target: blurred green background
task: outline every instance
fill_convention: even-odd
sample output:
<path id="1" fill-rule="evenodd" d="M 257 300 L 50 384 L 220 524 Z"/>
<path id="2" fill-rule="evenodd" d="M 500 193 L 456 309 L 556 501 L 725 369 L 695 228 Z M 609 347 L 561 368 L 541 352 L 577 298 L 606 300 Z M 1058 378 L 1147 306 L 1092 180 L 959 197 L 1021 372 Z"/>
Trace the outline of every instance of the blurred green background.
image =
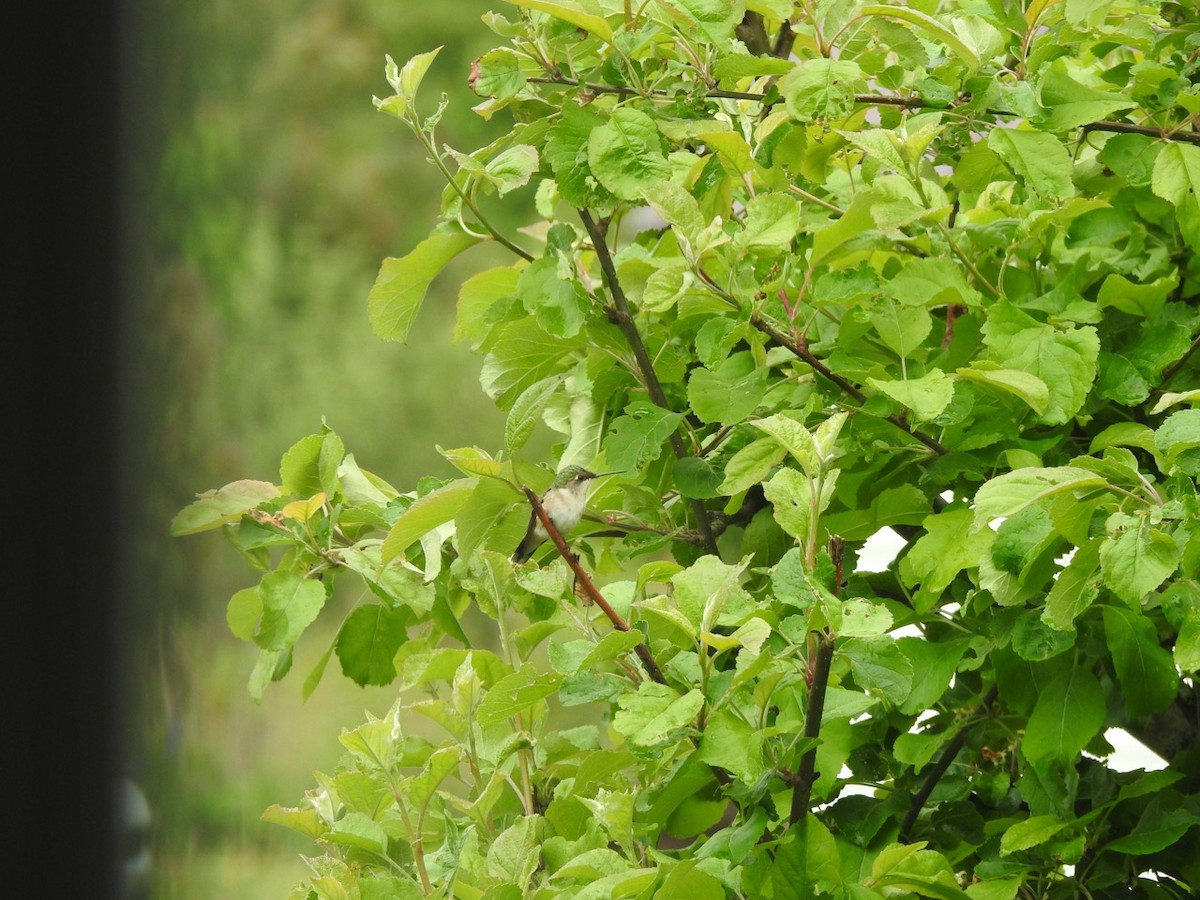
<path id="1" fill-rule="evenodd" d="M 407 491 L 421 474 L 451 475 L 434 446 L 498 446 L 504 417 L 478 389 L 479 360 L 451 342 L 454 300 L 466 266 L 450 269 L 434 283 L 407 347 L 375 338 L 366 319 L 366 298 L 382 258 L 406 254 L 435 223 L 442 184 L 401 122 L 374 111 L 371 96 L 391 93 L 383 75 L 385 53 L 399 61 L 444 44 L 422 89 L 429 112 L 443 90 L 453 98 L 438 137 L 459 149 L 473 150 L 507 129 L 473 114 L 466 84 L 471 60 L 500 42 L 479 19 L 505 3 L 467 0 L 420 4 L 380 0 L 277 0 L 269 4 L 140 0 L 129 7 L 124 29 L 127 59 L 125 183 L 126 307 L 122 358 L 125 484 L 136 485 L 134 529 L 122 538 L 121 738 L 125 769 L 142 787 L 152 808 L 153 898 L 282 897 L 306 871 L 300 856 L 314 847 L 258 817 L 269 804 L 299 804 L 315 769 L 330 771 L 342 753 L 337 733 L 392 705 L 390 689 L 358 689 L 332 666 L 308 703 L 301 702 L 300 683 L 334 635 L 336 610 L 301 641 L 292 675 L 270 688 L 257 706 L 245 688 L 257 654 L 230 634 L 223 619 L 228 596 L 258 578 L 217 532 L 175 540 L 168 536 L 168 522 L 196 493 L 242 478 L 278 481 L 278 458 L 296 440 L 329 423 L 362 465 Z M 487 246 L 468 255 L 471 270 L 511 259 Z M 507 230 L 521 225 L 521 209 L 495 214 Z M 355 596 L 334 598 L 348 608 Z"/>

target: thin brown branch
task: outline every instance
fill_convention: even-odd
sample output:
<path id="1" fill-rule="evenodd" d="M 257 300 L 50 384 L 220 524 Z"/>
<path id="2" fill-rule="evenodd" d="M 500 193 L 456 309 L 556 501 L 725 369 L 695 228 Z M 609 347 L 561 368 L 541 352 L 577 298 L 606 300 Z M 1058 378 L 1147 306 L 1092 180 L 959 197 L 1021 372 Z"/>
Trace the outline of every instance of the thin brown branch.
<path id="1" fill-rule="evenodd" d="M 580 208 L 578 213 L 590 237 L 602 270 L 603 278 L 612 299 L 612 305 L 608 310 L 609 318 L 621 330 L 632 350 L 643 382 L 652 402 L 661 408 L 672 411 L 654 368 L 653 363 L 637 329 L 630 306 L 618 279 L 611 253 L 606 242 L 604 231 L 587 210 Z M 715 556 L 719 554 L 708 513 L 701 500 L 691 500 L 690 505 L 707 552 Z M 676 458 L 681 459 L 689 455 L 678 432 L 672 432 L 670 442 Z"/>
<path id="2" fill-rule="evenodd" d="M 843 377 L 832 371 L 827 365 L 799 343 L 791 339 L 756 312 L 751 315 L 750 325 L 769 337 L 780 346 L 784 347 L 806 363 L 821 376 L 835 385 L 852 399 L 861 404 L 865 403 L 867 398 L 860 389 Z M 948 449 L 933 437 L 910 425 L 900 414 L 893 414 L 886 417 L 887 421 L 923 444 L 935 453 L 941 455 L 947 453 Z"/>
<path id="3" fill-rule="evenodd" d="M 1123 122 L 1105 120 L 1082 125 L 1083 132 L 1095 131 L 1140 134 L 1166 141 L 1177 141 L 1200 145 L 1200 131 L 1177 131 Z M 625 96 L 642 96 L 668 99 L 674 95 L 660 88 L 644 91 L 630 87 L 586 82 L 556 73 L 551 75 L 528 77 L 528 82 L 581 88 L 591 94 L 609 93 Z M 882 94 L 855 94 L 856 105 L 876 106 L 880 105 L 909 109 L 930 109 L 952 112 L 964 104 L 940 104 L 927 102 L 921 98 Z M 772 105 L 780 100 L 776 98 L 768 99 L 768 93 L 710 89 L 706 95 L 712 98 L 746 100 Z M 1011 111 L 990 108 L 982 111 L 985 115 L 1019 118 Z"/>
<path id="4" fill-rule="evenodd" d="M 819 738 L 830 669 L 833 655 L 833 637 L 827 629 L 815 633 L 816 643 L 815 654 L 811 663 L 811 674 L 809 679 L 808 702 L 805 718 L 804 737 L 813 739 L 814 743 L 804 753 L 794 780 L 789 819 L 790 826 L 805 821 L 811 804 L 812 790 L 817 777 L 815 763 L 817 747 L 814 741 Z M 844 544 L 840 538 L 835 537 L 830 540 L 829 548 L 836 570 L 833 588 L 835 596 L 840 596 L 843 574 Z"/>
<path id="5" fill-rule="evenodd" d="M 979 720 L 975 718 L 962 725 L 944 749 L 925 778 L 920 788 L 912 798 L 908 812 L 900 827 L 899 838 L 901 842 L 907 842 L 911 831 L 932 792 L 950 767 L 965 743 L 970 730 Z M 994 684 L 981 702 L 979 711 L 987 713 L 998 696 L 998 689 Z"/>
<path id="6" fill-rule="evenodd" d="M 619 613 L 608 603 L 570 549 L 541 504 L 536 493 L 528 487 L 524 487 L 524 492 L 548 536 L 574 573 L 578 583 L 582 586 L 589 598 L 609 619 L 616 630 L 627 632 L 631 630 L 629 625 Z M 644 640 L 634 648 L 650 678 L 661 684 L 665 684 L 665 678 Z"/>
<path id="7" fill-rule="evenodd" d="M 1084 132 L 1096 131 L 1144 135 L 1163 140 L 1185 142 L 1195 144 L 1200 144 L 1200 133 L 1194 132 L 1174 131 L 1122 122 L 1108 121 L 1101 121 L 1082 125 Z"/>
<path id="8" fill-rule="evenodd" d="M 819 738 L 821 720 L 833 651 L 832 637 L 822 631 L 816 635 L 817 645 L 805 721 L 804 736 L 808 738 Z M 793 788 L 789 822 L 793 825 L 803 821 L 810 807 L 812 790 L 817 776 L 815 768 L 816 746 L 807 749 L 802 758 Z"/>

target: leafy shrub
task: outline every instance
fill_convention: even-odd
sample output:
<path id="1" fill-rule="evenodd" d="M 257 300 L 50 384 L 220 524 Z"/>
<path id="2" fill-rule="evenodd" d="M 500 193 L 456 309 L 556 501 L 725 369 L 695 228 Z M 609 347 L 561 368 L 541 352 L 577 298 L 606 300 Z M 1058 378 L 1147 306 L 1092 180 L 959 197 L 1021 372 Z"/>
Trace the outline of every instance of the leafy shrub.
<path id="1" fill-rule="evenodd" d="M 323 849 L 295 897 L 958 897 L 1189 896 L 1200 885 L 1194 673 L 1200 662 L 1197 335 L 1200 156 L 1200 28 L 1182 6 L 1117 2 L 912 4 L 573 0 L 513 0 L 516 11 L 483 19 L 506 43 L 477 59 L 468 79 L 483 117 L 511 116 L 512 130 L 470 154 L 438 142 L 441 111 L 418 92 L 437 51 L 386 67 L 393 93 L 375 105 L 408 126 L 446 182 L 441 221 L 408 255 L 384 261 L 367 309 L 379 337 L 407 341 L 428 285 L 449 261 L 485 241 L 508 247 L 516 261 L 472 274 L 459 291 L 456 337 L 482 355 L 481 387 L 508 415 L 495 453 L 472 447 L 442 451 L 461 476 L 400 490 L 361 468 L 331 429 L 300 439 L 282 458 L 279 485 L 243 480 L 200 497 L 174 520 L 177 535 L 221 528 L 263 577 L 229 601 L 231 631 L 262 648 L 251 694 L 288 674 L 294 645 L 322 612 L 336 578 L 360 578 L 375 599 L 355 606 L 303 689 L 312 691 L 333 656 L 356 683 L 396 685 L 396 706 L 341 737 L 345 760 L 295 807 L 272 806 L 263 817 L 309 836 Z M 519 455 L 540 426 L 558 433 L 557 463 L 603 471 L 571 550 L 557 535 L 526 564 L 511 558 L 553 473 Z M 1130 728 L 1172 762 L 1164 771 L 1119 772 L 1105 764 L 1111 727 Z M 497 229 L 491 209 L 533 189 L 540 219 L 513 235 Z M 886 565 L 860 566 L 868 541 L 889 529 L 904 546 Z"/>

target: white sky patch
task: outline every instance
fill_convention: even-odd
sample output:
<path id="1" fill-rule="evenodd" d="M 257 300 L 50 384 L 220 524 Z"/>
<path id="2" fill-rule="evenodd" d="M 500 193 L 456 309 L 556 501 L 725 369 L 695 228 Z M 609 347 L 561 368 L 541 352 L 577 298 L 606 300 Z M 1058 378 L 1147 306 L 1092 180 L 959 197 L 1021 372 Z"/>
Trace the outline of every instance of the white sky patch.
<path id="1" fill-rule="evenodd" d="M 859 553 L 855 571 L 874 572 L 879 572 L 887 570 L 901 550 L 906 545 L 904 539 L 891 528 L 885 526 L 867 539 Z"/>
<path id="2" fill-rule="evenodd" d="M 1107 766 L 1116 771 L 1131 771 L 1141 769 L 1149 771 L 1167 768 L 1167 762 L 1122 729 L 1108 729 L 1105 733 L 1105 737 L 1114 748 L 1114 752 L 1105 760 Z"/>

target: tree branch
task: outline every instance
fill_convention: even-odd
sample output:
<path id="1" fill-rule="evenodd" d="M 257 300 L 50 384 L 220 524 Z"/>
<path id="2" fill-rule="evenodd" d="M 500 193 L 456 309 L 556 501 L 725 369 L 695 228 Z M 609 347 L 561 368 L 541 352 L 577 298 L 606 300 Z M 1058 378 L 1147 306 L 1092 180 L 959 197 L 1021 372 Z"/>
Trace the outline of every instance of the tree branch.
<path id="1" fill-rule="evenodd" d="M 970 729 L 976 724 L 977 720 L 968 722 L 962 726 L 943 750 L 924 780 L 919 790 L 914 794 L 907 814 L 900 827 L 899 838 L 900 842 L 907 842 L 911 830 L 915 824 L 929 797 L 949 768 L 966 741 Z M 980 704 L 979 710 L 988 711 L 998 696 L 998 689 L 994 684 Z"/>
<path id="2" fill-rule="evenodd" d="M 583 587 L 589 598 L 609 619 L 615 629 L 624 632 L 630 632 L 630 626 L 602 595 L 570 549 L 541 504 L 536 493 L 528 487 L 524 487 L 523 491 L 547 534 L 561 555 L 573 571 L 578 582 Z M 661 684 L 665 684 L 665 678 L 644 640 L 634 648 L 650 678 Z"/>
<path id="3" fill-rule="evenodd" d="M 823 631 L 817 635 L 817 646 L 808 698 L 808 708 L 806 712 L 804 734 L 806 738 L 819 738 L 829 672 L 833 653 L 833 638 Z M 789 820 L 792 826 L 803 821 L 810 807 L 812 790 L 817 776 L 815 768 L 816 746 L 806 749 L 794 782 Z"/>
<path id="4" fill-rule="evenodd" d="M 1082 125 L 1083 132 L 1095 131 L 1140 134 L 1162 140 L 1185 142 L 1200 145 L 1200 132 L 1173 130 L 1106 120 Z M 527 78 L 528 82 L 555 85 L 579 87 L 592 94 L 610 93 L 625 96 L 639 96 L 669 98 L 673 95 L 662 89 L 643 91 L 629 87 L 586 82 L 558 74 Z M 954 113 L 962 104 L 941 105 L 927 102 L 920 98 L 881 94 L 856 94 L 854 102 L 859 105 L 880 105 L 911 109 L 932 109 Z M 732 91 L 713 88 L 706 92 L 709 98 L 757 101 L 769 106 L 778 103 L 778 99 L 767 100 L 767 93 Z M 1007 110 L 985 109 L 986 115 L 1019 118 L 1017 114 Z M 779 38 L 784 39 L 782 30 Z"/>
<path id="5" fill-rule="evenodd" d="M 632 312 L 616 274 L 615 266 L 605 238 L 604 232 L 587 209 L 580 208 L 578 213 L 590 237 L 601 267 L 604 280 L 612 299 L 612 306 L 608 309 L 609 317 L 623 333 L 633 352 L 644 384 L 652 401 L 661 408 L 672 411 L 647 351 L 635 324 Z M 715 556 L 719 554 L 708 513 L 701 500 L 691 500 L 690 504 L 707 552 Z M 689 455 L 678 432 L 672 432 L 670 442 L 677 460 Z"/>
<path id="6" fill-rule="evenodd" d="M 1092 131 L 1138 134 L 1169 141 L 1178 141 L 1196 144 L 1200 144 L 1200 133 L 1165 130 L 1153 127 L 1113 121 L 1101 121 L 1082 125 L 1084 133 Z"/>
<path id="7" fill-rule="evenodd" d="M 804 738 L 818 739 L 820 733 L 829 674 L 833 653 L 833 638 L 827 628 L 815 634 L 817 644 L 812 664 L 804 731 Z M 805 821 L 811 802 L 812 791 L 817 775 L 815 764 L 817 747 L 815 743 L 804 752 L 794 781 L 789 818 L 789 824 L 793 826 Z M 836 571 L 833 588 L 835 596 L 840 596 L 843 574 L 844 544 L 840 538 L 830 538 L 829 547 Z"/>
<path id="8" fill-rule="evenodd" d="M 790 339 L 762 317 L 758 312 L 751 314 L 750 323 L 754 328 L 765 334 L 779 345 L 786 348 L 854 400 L 862 405 L 868 399 L 860 389 L 843 377 L 835 373 L 805 347 Z M 886 417 L 887 421 L 911 436 L 939 455 L 947 453 L 948 449 L 933 437 L 922 431 L 913 427 L 899 414 L 893 414 Z"/>

